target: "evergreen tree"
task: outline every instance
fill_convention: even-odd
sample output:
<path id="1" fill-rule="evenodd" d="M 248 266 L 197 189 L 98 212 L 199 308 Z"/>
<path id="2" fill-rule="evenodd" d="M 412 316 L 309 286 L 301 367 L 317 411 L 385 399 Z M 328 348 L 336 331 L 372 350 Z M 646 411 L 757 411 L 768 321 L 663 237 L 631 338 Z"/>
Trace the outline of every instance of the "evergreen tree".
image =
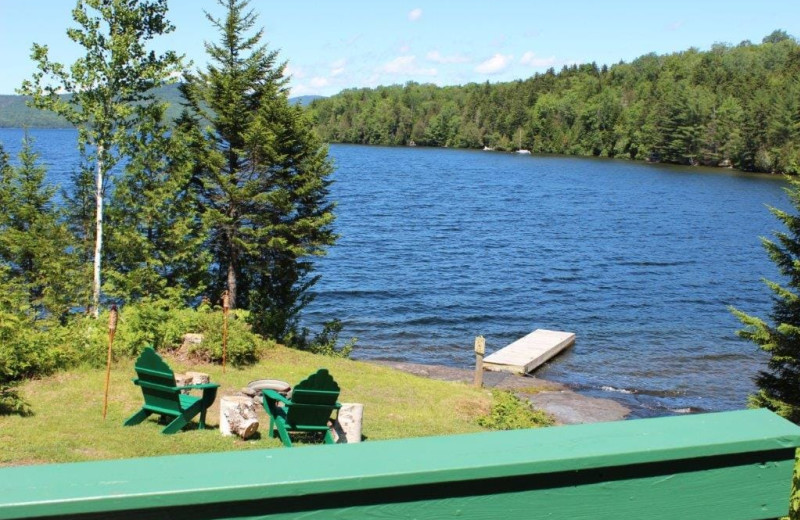
<path id="1" fill-rule="evenodd" d="M 770 356 L 766 370 L 761 371 L 755 378 L 759 391 L 750 398 L 751 405 L 768 408 L 796 423 L 800 423 L 800 214 L 784 212 L 775 208 L 769 209 L 784 225 L 787 231 L 774 233 L 777 240 L 761 239 L 769 256 L 785 279 L 784 283 L 764 281 L 773 293 L 773 304 L 770 323 L 736 309 L 732 311 L 746 327 L 738 334 L 757 345 Z M 795 210 L 800 211 L 800 181 L 792 178 L 787 190 Z"/>
<path id="2" fill-rule="evenodd" d="M 163 120 L 164 105 L 155 105 L 150 109 L 157 112 L 139 119 L 138 138 L 132 141 L 132 160 L 126 164 L 124 173 L 115 186 L 108 213 L 110 231 L 107 246 L 109 270 L 105 287 L 110 296 L 129 301 L 144 299 L 168 299 L 181 304 L 190 303 L 205 291 L 210 256 L 205 249 L 206 232 L 199 213 L 196 191 L 192 185 L 194 163 L 190 147 L 191 135 L 187 134 L 185 125 L 178 125 L 171 133 Z"/>
<path id="3" fill-rule="evenodd" d="M 200 175 L 204 216 L 210 227 L 210 240 L 215 269 L 212 285 L 215 300 L 227 289 L 232 307 L 249 308 L 255 331 L 281 339 L 288 337 L 296 326 L 296 315 L 308 301 L 310 288 L 316 280 L 312 275 L 311 257 L 322 254 L 335 238 L 331 228 L 333 219 L 332 206 L 327 200 L 328 176 L 332 170 L 327 151 L 312 133 L 309 122 L 300 108 L 289 107 L 283 65 L 277 62 L 278 54 L 260 43 L 264 30 L 252 32 L 257 18 L 245 0 L 218 0 L 227 12 L 223 19 L 206 16 L 220 34 L 220 43 L 206 45 L 211 61 L 207 69 L 188 76 L 183 90 L 188 106 L 211 123 L 210 151 L 201 152 L 202 164 Z"/>
<path id="4" fill-rule="evenodd" d="M 107 182 L 111 171 L 124 155 L 129 155 L 131 126 L 135 121 L 135 107 L 153 104 L 152 89 L 162 84 L 180 68 L 181 58 L 172 51 L 159 55 L 147 49 L 147 43 L 157 36 L 171 32 L 175 28 L 166 20 L 167 0 L 79 0 L 72 12 L 73 19 L 80 27 L 67 29 L 68 37 L 85 49 L 85 55 L 74 62 L 70 68 L 50 60 L 47 45 L 33 44 L 32 57 L 38 68 L 32 79 L 24 81 L 19 93 L 32 96 L 31 106 L 55 112 L 78 128 L 80 149 L 86 161 L 94 166 L 95 190 L 92 306 L 94 317 L 99 312 L 103 242 L 103 213 Z M 58 94 L 70 94 L 67 98 Z"/>
<path id="5" fill-rule="evenodd" d="M 0 202 L 4 210 L 0 216 L 0 260 L 5 268 L 8 280 L 12 280 L 26 296 L 28 306 L 36 319 L 51 318 L 63 322 L 77 299 L 78 286 L 76 274 L 80 268 L 78 259 L 72 254 L 73 242 L 66 225 L 61 222 L 60 212 L 53 203 L 55 188 L 45 185 L 45 169 L 37 163 L 38 157 L 33 151 L 31 139 L 26 135 L 19 156 L 19 167 L 10 166 L 5 157 L 0 158 Z"/>

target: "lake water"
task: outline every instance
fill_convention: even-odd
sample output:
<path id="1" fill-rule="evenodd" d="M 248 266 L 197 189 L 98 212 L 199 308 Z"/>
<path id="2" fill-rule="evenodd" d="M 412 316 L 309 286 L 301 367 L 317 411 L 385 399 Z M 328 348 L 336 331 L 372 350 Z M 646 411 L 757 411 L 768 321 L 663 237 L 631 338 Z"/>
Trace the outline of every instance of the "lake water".
<path id="1" fill-rule="evenodd" d="M 542 377 L 566 383 L 584 393 L 618 399 L 634 408 L 635 417 L 742 408 L 753 387 L 752 376 L 765 364 L 765 356 L 753 345 L 734 336 L 739 324 L 727 309 L 731 305 L 764 317 L 770 310 L 770 293 L 759 280 L 778 276 L 758 241 L 780 227 L 765 205 L 790 209 L 781 179 L 711 169 L 674 167 L 613 160 L 536 156 L 460 150 L 333 145 L 330 153 L 336 164 L 332 198 L 338 202 L 336 228 L 342 239 L 318 265 L 317 299 L 304 313 L 304 324 L 314 327 L 326 319 L 338 316 L 345 324 L 343 335 L 359 337 L 355 358 L 377 358 L 472 367 L 474 336 L 485 335 L 489 353 L 540 327 L 577 333 L 576 346 L 537 372 Z M 73 130 L 36 130 L 32 132 L 53 180 L 60 181 L 77 165 Z M 19 148 L 20 130 L 0 128 L 0 140 L 10 152 Z"/>

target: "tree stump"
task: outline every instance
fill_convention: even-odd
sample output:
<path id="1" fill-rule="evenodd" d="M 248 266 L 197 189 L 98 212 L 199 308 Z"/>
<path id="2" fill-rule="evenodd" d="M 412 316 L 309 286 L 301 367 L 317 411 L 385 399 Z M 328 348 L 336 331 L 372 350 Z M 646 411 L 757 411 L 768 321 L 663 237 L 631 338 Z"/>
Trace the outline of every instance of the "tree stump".
<path id="1" fill-rule="evenodd" d="M 183 342 L 180 348 L 185 350 L 197 345 L 199 345 L 203 343 L 204 338 L 203 334 L 186 333 L 182 338 Z"/>
<path id="2" fill-rule="evenodd" d="M 206 384 L 210 382 L 210 378 L 209 374 L 200 372 L 189 371 L 184 374 L 192 379 L 190 384 Z"/>
<path id="3" fill-rule="evenodd" d="M 256 405 L 250 397 L 241 396 L 223 396 L 220 401 L 220 417 L 219 426 L 221 434 L 225 436 L 237 435 L 243 439 L 248 439 L 258 430 L 259 424 L 256 411 Z"/>
<path id="4" fill-rule="evenodd" d="M 364 405 L 359 403 L 343 403 L 339 411 L 337 420 L 334 422 L 332 430 L 335 443 L 356 443 L 361 442 L 362 436 L 362 431 L 363 413 Z"/>
<path id="5" fill-rule="evenodd" d="M 192 384 L 192 377 L 186 374 L 182 373 L 175 373 L 174 375 L 176 386 L 180 387 Z M 184 390 L 183 393 L 188 393 L 188 391 Z"/>
<path id="6" fill-rule="evenodd" d="M 210 382 L 210 376 L 206 373 L 189 371 L 185 373 L 176 373 L 174 374 L 176 386 L 184 386 L 196 384 L 205 384 Z M 182 394 L 190 394 L 192 390 L 181 390 Z"/>

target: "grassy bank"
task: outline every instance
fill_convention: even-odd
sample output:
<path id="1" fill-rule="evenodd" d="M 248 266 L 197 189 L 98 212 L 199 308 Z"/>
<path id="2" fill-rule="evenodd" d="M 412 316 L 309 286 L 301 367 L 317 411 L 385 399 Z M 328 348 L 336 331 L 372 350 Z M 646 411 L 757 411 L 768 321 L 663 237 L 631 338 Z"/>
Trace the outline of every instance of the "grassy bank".
<path id="1" fill-rule="evenodd" d="M 0 465 L 34 464 L 247 449 L 279 448 L 279 441 L 266 436 L 267 416 L 261 415 L 260 437 L 246 441 L 218 435 L 219 398 L 208 414 L 209 429 L 202 431 L 185 431 L 173 436 L 162 435 L 154 417 L 135 427 L 123 427 L 122 422 L 142 405 L 141 391 L 130 381 L 134 377 L 133 360 L 123 360 L 112 367 L 108 419 L 102 420 L 105 369 L 79 368 L 23 384 L 19 389 L 34 411 L 33 417 L 0 416 Z M 342 389 L 339 401 L 365 403 L 363 434 L 370 440 L 475 432 L 483 430 L 478 424 L 479 418 L 488 414 L 497 398 L 490 392 L 459 383 L 436 381 L 361 362 L 323 357 L 275 346 L 255 365 L 239 369 L 230 368 L 223 374 L 220 365 L 193 364 L 166 356 L 166 360 L 176 372 L 192 370 L 210 373 L 212 381 L 222 385 L 218 396 L 232 394 L 252 380 L 266 378 L 280 379 L 295 384 L 320 367 L 328 368 Z"/>

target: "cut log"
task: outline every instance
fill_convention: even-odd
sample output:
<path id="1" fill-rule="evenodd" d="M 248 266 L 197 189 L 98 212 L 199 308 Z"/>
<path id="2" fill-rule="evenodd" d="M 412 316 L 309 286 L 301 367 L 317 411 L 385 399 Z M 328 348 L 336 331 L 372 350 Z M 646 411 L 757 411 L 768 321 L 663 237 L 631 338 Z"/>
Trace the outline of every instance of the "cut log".
<path id="1" fill-rule="evenodd" d="M 189 371 L 185 373 L 176 373 L 174 374 L 176 385 L 177 387 L 197 384 L 205 384 L 210 382 L 210 376 L 206 373 Z M 182 394 L 190 394 L 192 390 L 182 390 Z"/>
<path id="2" fill-rule="evenodd" d="M 186 376 L 191 378 L 191 382 L 187 384 L 205 384 L 210 382 L 210 378 L 209 374 L 200 372 L 189 371 L 185 373 Z"/>
<path id="3" fill-rule="evenodd" d="M 359 403 L 343 403 L 338 413 L 338 417 L 333 426 L 332 431 L 335 442 L 340 444 L 349 443 L 359 443 L 362 439 L 362 426 L 364 405 Z"/>
<path id="4" fill-rule="evenodd" d="M 192 384 L 192 377 L 186 374 L 182 373 L 175 373 L 174 375 L 176 386 L 181 387 L 179 386 L 184 386 Z M 183 391 L 183 393 L 188 393 L 188 391 Z"/>
<path id="5" fill-rule="evenodd" d="M 220 420 L 219 425 L 220 431 L 224 436 L 237 435 L 243 439 L 247 439 L 253 435 L 258 429 L 259 423 L 257 418 L 256 405 L 251 398 L 244 396 L 223 396 L 220 401 Z"/>

